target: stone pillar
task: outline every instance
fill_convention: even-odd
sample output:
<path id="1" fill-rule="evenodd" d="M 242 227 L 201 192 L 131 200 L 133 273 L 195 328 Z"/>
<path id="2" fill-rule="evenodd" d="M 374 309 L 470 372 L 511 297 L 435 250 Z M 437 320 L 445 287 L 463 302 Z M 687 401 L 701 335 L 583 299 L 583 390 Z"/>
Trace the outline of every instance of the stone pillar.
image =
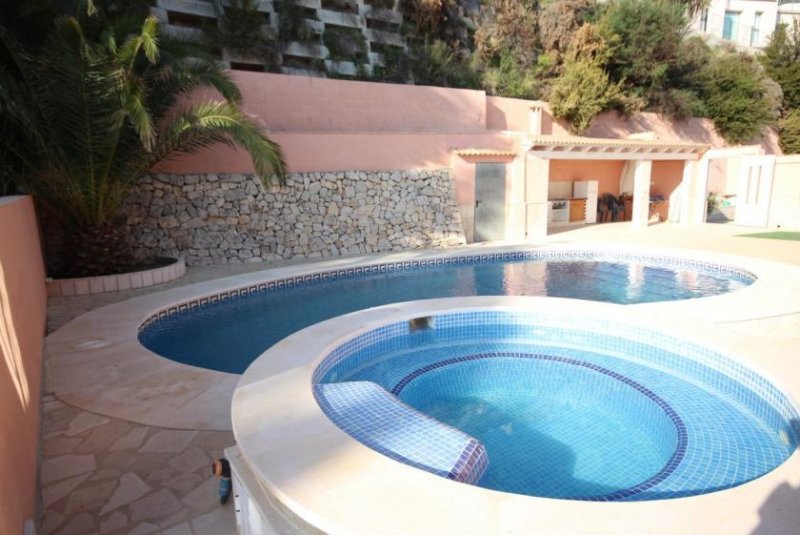
<path id="1" fill-rule="evenodd" d="M 632 226 L 639 228 L 643 228 L 648 225 L 649 215 L 650 187 L 651 180 L 652 160 L 635 160 L 633 165 L 634 169 L 633 207 L 632 210 Z"/>
<path id="2" fill-rule="evenodd" d="M 526 239 L 530 241 L 538 241 L 544 239 L 547 235 L 548 202 L 547 202 L 550 164 L 550 160 L 533 156 L 529 152 L 525 162 L 526 206 Z"/>

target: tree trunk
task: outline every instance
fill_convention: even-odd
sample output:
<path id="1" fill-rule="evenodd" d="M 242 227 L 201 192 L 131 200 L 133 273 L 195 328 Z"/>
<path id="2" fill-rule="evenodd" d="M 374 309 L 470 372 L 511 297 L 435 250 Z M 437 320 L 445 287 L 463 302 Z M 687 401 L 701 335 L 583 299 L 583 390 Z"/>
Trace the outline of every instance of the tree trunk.
<path id="1" fill-rule="evenodd" d="M 125 244 L 123 235 L 117 227 L 108 226 L 103 228 L 91 227 L 73 227 L 65 229 L 62 253 L 62 265 L 57 276 L 62 277 L 83 277 L 113 274 L 131 270 L 133 263 Z"/>

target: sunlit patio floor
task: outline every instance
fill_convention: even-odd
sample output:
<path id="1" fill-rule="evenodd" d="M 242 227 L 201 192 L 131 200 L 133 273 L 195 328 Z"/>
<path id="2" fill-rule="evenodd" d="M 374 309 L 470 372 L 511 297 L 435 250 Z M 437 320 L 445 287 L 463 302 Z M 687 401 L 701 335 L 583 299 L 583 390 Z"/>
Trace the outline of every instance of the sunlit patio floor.
<path id="1" fill-rule="evenodd" d="M 209 473 L 212 459 L 219 456 L 223 448 L 233 444 L 232 432 L 153 427 L 83 410 L 58 400 L 52 388 L 45 355 L 46 376 L 42 405 L 42 461 L 40 473 L 40 533 L 72 535 L 100 533 L 105 534 L 220 534 L 235 533 L 233 503 L 220 506 L 217 494 L 217 480 Z M 604 241 L 716 251 L 800 265 L 800 242 L 737 237 L 752 230 L 729 224 L 695 227 L 661 224 L 637 231 L 624 222 L 560 230 L 547 238 L 547 243 L 580 243 Z M 48 333 L 52 333 L 73 319 L 93 309 L 164 289 L 301 262 L 282 262 L 190 268 L 185 278 L 161 286 L 102 295 L 50 298 L 48 304 Z M 746 333 L 758 340 L 800 350 L 800 314 L 789 314 L 753 323 L 744 322 L 728 324 L 727 328 Z M 789 496 L 795 499 L 800 489 L 791 489 Z"/>

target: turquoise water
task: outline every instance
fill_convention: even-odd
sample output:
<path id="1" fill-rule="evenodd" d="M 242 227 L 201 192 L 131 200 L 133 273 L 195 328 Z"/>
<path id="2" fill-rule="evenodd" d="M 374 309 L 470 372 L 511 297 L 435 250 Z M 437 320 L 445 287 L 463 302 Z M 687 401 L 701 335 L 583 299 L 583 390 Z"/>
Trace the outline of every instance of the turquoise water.
<path id="1" fill-rule="evenodd" d="M 239 297 L 164 318 L 143 329 L 139 336 L 141 343 L 153 352 L 179 362 L 232 373 L 242 373 L 255 358 L 280 340 L 308 326 L 333 317 L 368 308 L 402 301 L 461 296 L 520 295 L 566 297 L 624 304 L 631 304 L 703 297 L 735 291 L 752 283 L 752 278 L 737 276 L 725 276 L 696 269 L 667 267 L 639 262 L 526 260 L 522 261 L 493 261 L 345 277 L 332 281 L 320 281 Z"/>
<path id="2" fill-rule="evenodd" d="M 477 439 L 486 449 L 489 465 L 477 484 L 485 488 L 534 496 L 601 501 L 626 501 L 664 499 L 705 493 L 738 485 L 763 475 L 785 461 L 798 444 L 792 421 L 767 404 L 758 392 L 748 389 L 734 379 L 671 352 L 679 341 L 630 342 L 612 335 L 580 334 L 580 330 L 546 327 L 522 327 L 499 323 L 493 316 L 484 324 L 444 325 L 421 331 L 368 344 L 327 369 L 318 382 L 371 381 L 397 396 L 402 402 Z M 415 443 L 414 429 L 406 429 L 409 444 L 402 445 L 403 451 L 416 451 L 414 458 L 424 457 L 427 445 Z M 557 341 L 566 341 L 579 347 L 562 347 Z M 335 421 L 347 431 L 348 421 Z M 742 369 L 742 377 L 752 377 L 753 373 Z"/>

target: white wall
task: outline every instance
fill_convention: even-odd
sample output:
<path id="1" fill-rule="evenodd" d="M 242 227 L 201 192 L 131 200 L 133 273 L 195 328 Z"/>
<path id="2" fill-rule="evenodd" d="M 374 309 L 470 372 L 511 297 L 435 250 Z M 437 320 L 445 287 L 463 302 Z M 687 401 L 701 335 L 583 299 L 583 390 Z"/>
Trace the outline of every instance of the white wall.
<path id="1" fill-rule="evenodd" d="M 726 11 L 740 12 L 735 35 L 732 41 L 741 47 L 748 48 L 763 48 L 767 44 L 769 37 L 774 30 L 778 17 L 778 1 L 738 0 L 711 0 L 708 9 L 708 19 L 705 31 L 704 32 L 701 23 L 701 12 L 696 15 L 691 25 L 692 29 L 698 32 L 707 34 L 713 42 L 723 41 L 724 16 Z M 762 12 L 759 27 L 760 31 L 758 38 L 751 47 L 751 34 L 756 12 Z"/>
<path id="2" fill-rule="evenodd" d="M 800 155 L 778 157 L 776 160 L 772 191 L 769 214 L 768 227 L 795 230 L 800 230 Z"/>

